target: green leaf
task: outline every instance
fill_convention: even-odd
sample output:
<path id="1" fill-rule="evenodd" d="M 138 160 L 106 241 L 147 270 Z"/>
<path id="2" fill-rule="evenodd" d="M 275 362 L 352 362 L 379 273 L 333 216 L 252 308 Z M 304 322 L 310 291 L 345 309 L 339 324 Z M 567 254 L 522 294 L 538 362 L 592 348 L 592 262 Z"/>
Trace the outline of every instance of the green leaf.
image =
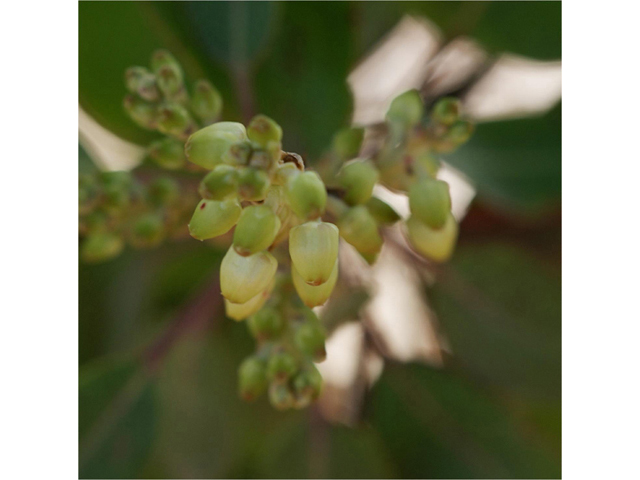
<path id="1" fill-rule="evenodd" d="M 128 359 L 110 359 L 82 368 L 80 372 L 79 403 L 79 431 L 80 441 L 79 458 L 80 478 L 125 478 L 134 477 L 146 460 L 154 436 L 155 420 L 155 407 L 153 386 L 149 378 L 136 361 Z"/>

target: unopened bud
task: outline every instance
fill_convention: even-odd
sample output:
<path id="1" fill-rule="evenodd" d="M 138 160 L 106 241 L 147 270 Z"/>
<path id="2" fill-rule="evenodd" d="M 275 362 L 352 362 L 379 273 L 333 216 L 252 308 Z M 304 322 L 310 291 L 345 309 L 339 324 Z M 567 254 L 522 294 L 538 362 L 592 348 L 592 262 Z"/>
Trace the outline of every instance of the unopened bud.
<path id="1" fill-rule="evenodd" d="M 294 341 L 297 347 L 304 353 L 312 358 L 314 362 L 319 363 L 326 359 L 326 351 L 325 344 L 326 336 L 324 331 L 321 327 L 319 324 L 311 323 L 305 323 L 297 328 L 294 335 Z"/>
<path id="2" fill-rule="evenodd" d="M 124 108 L 133 121 L 143 128 L 151 130 L 156 128 L 158 120 L 158 116 L 157 105 L 150 103 L 135 95 L 126 95 L 124 102 Z"/>
<path id="3" fill-rule="evenodd" d="M 335 225 L 323 222 L 308 222 L 291 229 L 289 237 L 289 250 L 293 265 L 304 281 L 309 285 L 318 286 L 328 281 L 333 271 L 338 254 L 339 240 L 339 231 Z"/>
<path id="4" fill-rule="evenodd" d="M 458 226 L 452 214 L 449 214 L 448 218 L 444 226 L 439 229 L 433 229 L 423 223 L 417 218 L 412 215 L 406 222 L 409 239 L 418 252 L 424 256 L 438 262 L 444 262 L 448 260 L 453 252 L 456 243 L 458 232 Z"/>
<path id="5" fill-rule="evenodd" d="M 305 305 L 311 308 L 324 304 L 329 298 L 335 286 L 338 276 L 338 261 L 336 260 L 332 273 L 327 281 L 317 286 L 310 285 L 305 282 L 294 266 L 292 266 L 292 278 L 295 289 Z"/>
<path id="6" fill-rule="evenodd" d="M 402 217 L 389 205 L 387 203 L 376 197 L 371 197 L 366 204 L 367 209 L 376 222 L 376 224 L 389 226 L 397 222 Z"/>
<path id="7" fill-rule="evenodd" d="M 149 198 L 151 203 L 156 206 L 167 206 L 175 203 L 180 198 L 180 189 L 178 183 L 170 177 L 160 177 L 155 180 L 149 185 L 148 190 Z"/>
<path id="8" fill-rule="evenodd" d="M 457 145 L 460 145 L 466 143 L 472 135 L 474 129 L 474 125 L 470 122 L 465 120 L 459 120 L 454 123 L 449 129 L 445 135 L 446 140 L 450 141 Z"/>
<path id="9" fill-rule="evenodd" d="M 432 179 L 424 179 L 412 185 L 409 191 L 409 203 L 412 215 L 414 216 L 432 229 L 438 229 L 444 226 L 449 216 L 451 209 L 451 200 L 449 190 L 449 185 L 444 181 Z"/>
<path id="10" fill-rule="evenodd" d="M 200 120 L 207 124 L 213 123 L 220 115 L 223 107 L 223 100 L 218 90 L 209 82 L 205 80 L 198 80 L 194 86 L 193 93 L 191 100 L 191 109 Z"/>
<path id="11" fill-rule="evenodd" d="M 415 126 L 421 121 L 424 111 L 424 106 L 421 98 L 417 90 L 410 90 L 396 97 L 392 102 L 386 115 L 387 122 L 398 124 L 405 128 L 409 128 Z"/>
<path id="12" fill-rule="evenodd" d="M 172 170 L 179 169 L 183 167 L 186 161 L 183 142 L 170 138 L 163 138 L 163 139 L 155 141 L 150 145 L 148 151 L 149 155 L 160 167 Z"/>
<path id="13" fill-rule="evenodd" d="M 183 90 L 183 75 L 181 66 L 173 56 L 168 52 L 164 50 L 158 50 L 153 54 L 151 61 L 151 65 L 154 72 L 156 74 L 158 87 L 166 96 L 170 98 L 174 97 Z"/>
<path id="14" fill-rule="evenodd" d="M 273 307 L 267 307 L 262 309 L 250 317 L 248 321 L 249 328 L 254 337 L 259 340 L 267 340 L 277 338 L 283 330 L 285 326 L 285 321 L 281 313 Z"/>
<path id="15" fill-rule="evenodd" d="M 203 198 L 217 200 L 223 200 L 235 195 L 238 187 L 238 172 L 234 167 L 227 165 L 217 165 L 211 172 L 207 174 L 201 182 L 198 191 Z"/>
<path id="16" fill-rule="evenodd" d="M 145 100 L 151 102 L 157 101 L 160 97 L 156 82 L 155 76 L 144 67 L 131 67 L 125 71 L 125 81 L 127 88 L 131 93 L 135 93 Z"/>
<path id="17" fill-rule="evenodd" d="M 314 219 L 320 217 L 324 212 L 326 206 L 327 194 L 325 186 L 321 179 L 317 173 L 308 171 L 291 177 L 287 183 L 286 188 L 287 197 L 292 210 L 300 217 L 304 219 Z"/>
<path id="18" fill-rule="evenodd" d="M 267 369 L 265 360 L 256 357 L 249 357 L 243 361 L 238 370 L 239 390 L 240 397 L 246 401 L 253 401 L 265 391 L 268 385 L 266 373 Z"/>
<path id="19" fill-rule="evenodd" d="M 427 153 L 423 153 L 418 155 L 414 160 L 413 167 L 416 174 L 418 178 L 427 177 L 435 178 L 441 166 L 441 162 L 438 159 Z"/>
<path id="20" fill-rule="evenodd" d="M 269 380 L 281 383 L 285 382 L 295 374 L 298 368 L 297 362 L 293 356 L 286 352 L 275 352 L 269 359 L 267 369 L 267 376 Z"/>
<path id="21" fill-rule="evenodd" d="M 378 230 L 378 225 L 366 206 L 362 205 L 358 205 L 348 210 L 344 215 L 340 217 L 337 223 L 341 236 L 349 243 L 355 247 L 361 254 L 365 255 L 368 261 L 372 260 L 375 255 L 380 251 L 383 242 Z"/>
<path id="22" fill-rule="evenodd" d="M 364 129 L 360 128 L 346 128 L 339 131 L 333 136 L 332 147 L 335 153 L 343 160 L 348 160 L 357 156 L 360 150 L 364 135 Z"/>
<path id="23" fill-rule="evenodd" d="M 234 166 L 243 166 L 248 164 L 252 154 L 253 150 L 250 140 L 241 140 L 230 145 L 226 152 L 221 156 L 224 163 Z"/>
<path id="24" fill-rule="evenodd" d="M 260 252 L 246 257 L 239 255 L 232 246 L 223 259 L 220 268 L 220 280 L 222 295 L 231 302 L 240 304 L 245 303 L 269 287 L 277 269 L 277 261 L 269 252 Z"/>
<path id="25" fill-rule="evenodd" d="M 245 208 L 240 217 L 234 232 L 233 245 L 237 253 L 243 256 L 250 255 L 267 249 L 273 242 L 280 228 L 281 224 L 280 220 L 271 208 L 263 205 L 253 205 Z"/>
<path id="26" fill-rule="evenodd" d="M 93 234 L 87 237 L 81 245 L 80 253 L 83 260 L 87 262 L 95 263 L 105 261 L 113 258 L 119 255 L 122 251 L 124 247 L 123 239 L 118 234 L 107 232 Z"/>
<path id="27" fill-rule="evenodd" d="M 373 189 L 379 178 L 379 173 L 371 161 L 365 160 L 355 160 L 344 165 L 338 175 L 338 182 L 345 190 L 344 200 L 351 205 L 361 204 L 366 202 L 371 196 Z"/>
<path id="28" fill-rule="evenodd" d="M 247 132 L 248 138 L 264 147 L 267 146 L 269 142 L 281 142 L 282 138 L 282 129 L 273 119 L 261 114 L 254 117 L 248 125 Z"/>
<path id="29" fill-rule="evenodd" d="M 447 125 L 452 125 L 460 117 L 460 103 L 458 99 L 453 97 L 444 97 L 437 101 L 433 107 L 431 114 L 431 119 L 437 123 Z"/>
<path id="30" fill-rule="evenodd" d="M 246 133 L 245 128 L 242 124 L 235 122 L 219 122 L 208 126 L 196 132 L 190 136 L 185 146 L 185 152 L 188 160 L 195 164 L 211 170 L 217 165 L 223 162 L 222 157 L 233 143 L 246 139 Z"/>
<path id="31" fill-rule="evenodd" d="M 158 111 L 158 121 L 157 126 L 159 131 L 165 134 L 174 136 L 180 138 L 182 138 L 189 134 L 194 128 L 194 123 L 187 109 L 177 103 L 170 103 L 160 107 Z"/>
<path id="32" fill-rule="evenodd" d="M 301 172 L 297 165 L 292 162 L 289 162 L 278 165 L 273 175 L 272 182 L 275 185 L 283 186 L 287 184 L 288 181 L 291 177 L 299 175 Z"/>
<path id="33" fill-rule="evenodd" d="M 269 388 L 269 399 L 271 404 L 275 409 L 280 410 L 286 410 L 293 407 L 295 400 L 292 392 L 288 385 L 279 383 L 272 383 Z"/>
<path id="34" fill-rule="evenodd" d="M 236 223 L 241 214 L 242 210 L 241 206 L 235 199 L 222 201 L 209 200 L 203 199 L 197 206 L 189 224 L 189 231 L 191 236 L 199 240 L 203 240 L 216 237 L 224 234 L 230 230 Z"/>
<path id="35" fill-rule="evenodd" d="M 230 302 L 226 299 L 224 300 L 225 304 L 225 311 L 227 316 L 237 321 L 240 321 L 253 315 L 263 307 L 270 295 L 275 282 L 272 281 L 269 287 L 245 303 L 239 304 Z"/>
<path id="36" fill-rule="evenodd" d="M 311 364 L 297 374 L 293 381 L 294 392 L 297 394 L 309 395 L 312 399 L 316 399 L 320 394 L 322 386 L 322 377 L 320 373 L 314 365 Z"/>
<path id="37" fill-rule="evenodd" d="M 150 247 L 158 245 L 164 239 L 164 223 L 161 216 L 157 214 L 151 213 L 143 215 L 136 220 L 132 228 L 130 241 L 133 246 L 142 248 L 143 247 Z"/>
<path id="38" fill-rule="evenodd" d="M 243 200 L 254 201 L 260 201 L 265 199 L 270 185 L 268 174 L 262 170 L 257 169 L 250 167 L 242 169 L 239 173 L 238 182 L 238 193 Z"/>

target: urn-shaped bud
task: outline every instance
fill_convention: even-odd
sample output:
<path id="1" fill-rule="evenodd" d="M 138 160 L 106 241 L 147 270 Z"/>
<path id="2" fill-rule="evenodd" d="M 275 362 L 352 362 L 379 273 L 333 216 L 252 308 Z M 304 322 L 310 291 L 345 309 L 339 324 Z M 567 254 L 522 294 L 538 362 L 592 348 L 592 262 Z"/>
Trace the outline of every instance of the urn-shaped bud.
<path id="1" fill-rule="evenodd" d="M 251 142 L 248 140 L 240 140 L 230 145 L 226 152 L 222 156 L 222 161 L 228 165 L 239 166 L 243 166 L 248 164 L 253 152 L 253 148 Z"/>
<path id="2" fill-rule="evenodd" d="M 376 197 L 371 197 L 366 204 L 367 209 L 378 225 L 391 225 L 397 222 L 401 217 L 392 207 L 382 200 Z"/>
<path id="3" fill-rule="evenodd" d="M 223 259 L 220 268 L 220 282 L 222 294 L 229 302 L 241 304 L 245 303 L 269 287 L 277 269 L 277 261 L 269 252 L 260 252 L 246 257 L 239 255 L 232 246 Z"/>
<path id="4" fill-rule="evenodd" d="M 367 160 L 355 160 L 344 165 L 338 175 L 338 182 L 345 190 L 344 200 L 349 204 L 353 205 L 365 203 L 371 196 L 373 189 L 379 178 L 379 173 L 371 161 Z"/>
<path id="5" fill-rule="evenodd" d="M 268 175 L 265 171 L 250 167 L 240 169 L 238 176 L 238 193 L 241 199 L 249 201 L 260 201 L 265 199 L 269 190 L 270 182 Z"/>
<path id="6" fill-rule="evenodd" d="M 190 136 L 185 146 L 185 152 L 188 159 L 193 163 L 208 169 L 212 169 L 217 165 L 223 162 L 222 156 L 224 155 L 231 145 L 238 141 L 246 139 L 246 133 L 245 128 L 242 124 L 234 122 L 219 122 L 208 126 L 196 132 Z"/>
<path id="7" fill-rule="evenodd" d="M 263 147 L 267 147 L 270 142 L 281 142 L 282 138 L 282 129 L 273 119 L 261 114 L 254 117 L 248 125 L 247 132 L 249 139 L 257 143 Z"/>
<path id="8" fill-rule="evenodd" d="M 392 102 L 386 115 L 387 122 L 397 124 L 405 128 L 413 127 L 419 123 L 424 112 L 424 106 L 417 90 L 410 90 L 396 97 Z"/>
<path id="9" fill-rule="evenodd" d="M 204 199 L 197 205 L 189 225 L 189 231 L 191 236 L 199 240 L 203 240 L 222 235 L 230 230 L 236 223 L 241 214 L 242 209 L 236 199 L 222 201 L 208 200 Z"/>
<path id="10" fill-rule="evenodd" d="M 319 322 L 309 322 L 301 325 L 296 329 L 294 336 L 295 345 L 305 354 L 309 356 L 317 363 L 324 361 L 326 358 L 326 350 L 325 345 L 326 335 L 323 328 L 319 324 Z"/>
<path id="11" fill-rule="evenodd" d="M 310 285 L 305 282 L 294 266 L 292 266 L 292 278 L 295 289 L 305 305 L 311 308 L 316 306 L 323 305 L 329 298 L 335 286 L 338 276 L 338 262 L 336 259 L 331 275 L 327 281 L 317 286 Z"/>
<path id="12" fill-rule="evenodd" d="M 267 376 L 269 380 L 276 382 L 285 382 L 295 374 L 298 368 L 297 360 L 288 352 L 280 351 L 282 352 L 276 352 L 271 355 L 268 362 L 267 371 Z"/>
<path id="13" fill-rule="evenodd" d="M 291 229 L 289 237 L 289 250 L 293 265 L 303 281 L 312 286 L 320 285 L 328 281 L 333 271 L 338 256 L 339 238 L 338 228 L 333 224 L 322 222 L 308 222 Z"/>
<path id="14" fill-rule="evenodd" d="M 431 114 L 431 118 L 437 123 L 448 125 L 454 124 L 460 115 L 460 103 L 457 98 L 449 97 L 444 97 L 437 101 L 433 107 Z"/>
<path id="15" fill-rule="evenodd" d="M 250 317 L 248 321 L 249 328 L 253 336 L 258 340 L 267 340 L 277 338 L 283 330 L 285 326 L 285 321 L 281 313 L 276 309 L 272 307 L 265 307 Z"/>
<path id="16" fill-rule="evenodd" d="M 291 177 L 286 184 L 286 188 L 287 198 L 291 207 L 295 214 L 304 219 L 314 219 L 320 217 L 324 212 L 327 199 L 326 187 L 317 173 L 308 171 Z"/>
<path id="17" fill-rule="evenodd" d="M 160 106 L 158 109 L 158 118 L 157 127 L 159 131 L 165 134 L 180 138 L 183 138 L 194 129 L 194 123 L 187 109 L 177 103 L 171 103 Z"/>
<path id="18" fill-rule="evenodd" d="M 451 200 L 449 190 L 449 185 L 444 181 L 427 178 L 420 181 L 412 185 L 409 191 L 409 203 L 412 215 L 413 215 L 432 229 L 438 229 L 443 227 L 449 216 L 451 209 Z"/>
<path id="19" fill-rule="evenodd" d="M 407 220 L 406 224 L 409 238 L 412 244 L 419 253 L 426 257 L 438 262 L 445 262 L 451 257 L 456 243 L 458 232 L 458 226 L 452 214 L 449 215 L 445 224 L 441 229 L 433 229 L 426 225 L 413 215 Z"/>
<path id="20" fill-rule="evenodd" d="M 220 116 L 223 105 L 223 100 L 218 90 L 209 82 L 205 80 L 200 80 L 195 83 L 192 97 L 190 103 L 191 109 L 198 118 L 206 124 L 212 123 Z"/>
<path id="21" fill-rule="evenodd" d="M 312 399 L 316 399 L 320 394 L 322 386 L 322 377 L 320 373 L 314 365 L 310 364 L 296 375 L 293 381 L 294 392 L 299 395 L 309 395 Z"/>
<path id="22" fill-rule="evenodd" d="M 145 100 L 135 95 L 127 95 L 124 100 L 124 108 L 133 121 L 143 128 L 152 130 L 156 128 L 158 120 L 158 110 L 156 105 Z"/>
<path id="23" fill-rule="evenodd" d="M 172 138 L 166 138 L 156 141 L 151 144 L 148 149 L 149 157 L 155 161 L 160 167 L 172 170 L 179 169 L 183 167 L 186 161 L 183 143 Z"/>
<path id="24" fill-rule="evenodd" d="M 285 410 L 293 407 L 295 403 L 295 399 L 293 393 L 288 385 L 281 383 L 272 383 L 269 388 L 269 399 L 271 404 L 275 409 L 280 410 Z"/>
<path id="25" fill-rule="evenodd" d="M 362 205 L 358 205 L 349 209 L 345 214 L 340 217 L 337 223 L 340 231 L 340 235 L 349 243 L 355 247 L 368 261 L 373 258 L 380 251 L 383 242 L 378 230 L 378 225 L 366 206 Z"/>
<path id="26" fill-rule="evenodd" d="M 267 249 L 273 242 L 280 228 L 281 224 L 280 220 L 274 211 L 266 205 L 253 205 L 245 208 L 240 217 L 234 232 L 233 245 L 237 253 L 244 256 L 250 255 Z"/>
<path id="27" fill-rule="evenodd" d="M 225 312 L 228 317 L 238 321 L 240 321 L 253 315 L 263 307 L 270 295 L 274 285 L 274 281 L 272 281 L 268 287 L 257 295 L 245 303 L 239 304 L 230 302 L 226 299 L 224 300 L 225 304 Z"/>
<path id="28" fill-rule="evenodd" d="M 125 82 L 128 90 L 132 93 L 136 94 L 146 101 L 153 102 L 159 100 L 159 92 L 156 83 L 156 77 L 144 67 L 131 67 L 125 71 Z"/>
<path id="29" fill-rule="evenodd" d="M 243 361 L 238 370 L 239 392 L 241 398 L 247 401 L 255 400 L 259 396 L 266 390 L 268 383 L 266 374 L 267 370 L 266 361 L 260 358 L 255 356 L 247 358 Z"/>
<path id="30" fill-rule="evenodd" d="M 210 172 L 205 176 L 201 182 L 198 190 L 201 196 L 206 199 L 219 200 L 223 200 L 235 195 L 238 187 L 238 172 L 235 168 L 228 165 L 218 165 Z"/>

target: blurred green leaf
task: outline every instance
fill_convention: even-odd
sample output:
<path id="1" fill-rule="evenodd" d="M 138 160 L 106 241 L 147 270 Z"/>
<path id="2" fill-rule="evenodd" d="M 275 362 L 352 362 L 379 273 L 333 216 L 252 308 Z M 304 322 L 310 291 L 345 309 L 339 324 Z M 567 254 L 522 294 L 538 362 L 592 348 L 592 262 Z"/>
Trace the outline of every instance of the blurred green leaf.
<path id="1" fill-rule="evenodd" d="M 536 443 L 522 433 L 520 426 L 499 401 L 465 380 L 449 372 L 441 372 L 419 365 L 387 365 L 381 379 L 372 391 L 367 417 L 392 452 L 403 478 L 558 478 L 560 474 L 560 461 L 548 452 L 545 445 Z"/>
<path id="2" fill-rule="evenodd" d="M 108 359 L 80 369 L 79 401 L 79 427 L 80 445 L 79 454 L 80 478 L 125 478 L 134 477 L 147 458 L 154 435 L 155 423 L 155 407 L 153 386 L 149 378 L 136 361 L 129 359 Z"/>
<path id="3" fill-rule="evenodd" d="M 520 215 L 535 215 L 558 207 L 561 194 L 561 104 L 548 113 L 540 117 L 479 124 L 470 141 L 453 154 L 445 157 L 448 162 L 468 175 L 477 186 L 479 198 L 505 211 Z"/>

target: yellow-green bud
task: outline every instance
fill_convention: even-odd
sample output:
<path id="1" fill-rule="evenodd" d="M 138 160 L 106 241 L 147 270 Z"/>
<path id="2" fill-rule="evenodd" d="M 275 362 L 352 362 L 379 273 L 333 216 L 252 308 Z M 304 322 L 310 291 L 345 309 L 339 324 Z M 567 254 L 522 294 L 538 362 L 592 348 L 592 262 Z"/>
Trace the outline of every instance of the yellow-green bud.
<path id="1" fill-rule="evenodd" d="M 224 234 L 230 230 L 236 223 L 241 214 L 242 210 L 241 206 L 235 199 L 222 201 L 209 200 L 203 199 L 196 208 L 189 224 L 189 231 L 191 236 L 199 240 L 203 240 L 216 237 Z"/>
<path id="2" fill-rule="evenodd" d="M 273 307 L 267 307 L 262 309 L 250 317 L 248 321 L 249 328 L 253 336 L 258 340 L 268 340 L 278 337 L 285 327 L 285 321 L 281 313 Z"/>
<path id="3" fill-rule="evenodd" d="M 223 105 L 223 100 L 218 90 L 209 82 L 205 80 L 200 80 L 195 83 L 190 104 L 191 109 L 198 118 L 207 124 L 214 122 L 220 116 Z"/>
<path id="4" fill-rule="evenodd" d="M 179 68 L 180 65 L 173 55 L 168 51 L 163 49 L 159 49 L 155 51 L 154 50 L 151 60 L 150 64 L 153 71 L 157 73 L 162 67 L 166 65 L 170 65 L 175 66 Z"/>
<path id="5" fill-rule="evenodd" d="M 397 124 L 405 128 L 413 127 L 421 121 L 424 111 L 424 106 L 421 98 L 417 90 L 410 90 L 396 97 L 392 102 L 386 115 L 387 122 Z"/>
<path id="6" fill-rule="evenodd" d="M 280 383 L 284 382 L 293 376 L 299 368 L 294 357 L 290 354 L 286 352 L 275 352 L 269 359 L 267 369 L 267 376 L 270 381 L 278 382 Z"/>
<path id="7" fill-rule="evenodd" d="M 309 356 L 317 363 L 324 361 L 326 358 L 326 351 L 325 344 L 326 336 L 324 331 L 320 325 L 315 323 L 305 323 L 297 328 L 294 335 L 294 341 L 297 347 L 305 354 Z"/>
<path id="8" fill-rule="evenodd" d="M 435 122 L 446 125 L 452 125 L 460 117 L 460 103 L 458 99 L 453 97 L 444 97 L 437 101 L 433 107 L 431 114 L 431 117 Z"/>
<path id="9" fill-rule="evenodd" d="M 272 182 L 275 185 L 283 186 L 287 184 L 288 181 L 291 177 L 299 175 L 301 172 L 295 163 L 291 162 L 289 162 L 278 165 L 273 175 Z"/>
<path id="10" fill-rule="evenodd" d="M 156 102 L 159 98 L 159 92 L 156 83 L 155 76 L 144 67 L 131 67 L 125 71 L 125 80 L 127 88 L 131 93 L 136 93 L 143 99 L 150 102 Z"/>
<path id="11" fill-rule="evenodd" d="M 315 286 L 307 284 L 293 265 L 292 268 L 292 278 L 295 289 L 305 305 L 311 308 L 324 304 L 329 298 L 335 286 L 338 276 L 338 261 L 336 261 L 331 274 L 328 280 L 322 284 Z"/>
<path id="12" fill-rule="evenodd" d="M 183 73 L 180 65 L 171 54 L 165 51 L 159 51 L 154 54 L 151 64 L 157 79 L 158 86 L 165 96 L 170 98 L 174 97 L 183 90 Z"/>
<path id="13" fill-rule="evenodd" d="M 456 243 L 458 232 L 458 227 L 453 215 L 449 214 L 447 221 L 443 227 L 437 230 L 429 227 L 412 215 L 406 222 L 408 234 L 411 243 L 419 253 L 426 257 L 438 262 L 445 262 L 451 257 Z"/>
<path id="14" fill-rule="evenodd" d="M 344 200 L 349 204 L 353 205 L 365 203 L 371 196 L 373 189 L 379 178 L 379 173 L 370 160 L 355 160 L 344 165 L 338 175 L 338 182 L 345 190 Z"/>
<path id="15" fill-rule="evenodd" d="M 155 141 L 149 146 L 148 152 L 150 157 L 160 166 L 167 169 L 173 170 L 182 168 L 186 161 L 183 142 L 170 138 L 163 138 L 163 139 Z"/>
<path id="16" fill-rule="evenodd" d="M 293 265 L 304 281 L 309 285 L 318 286 L 328 281 L 333 271 L 338 256 L 339 240 L 339 231 L 335 225 L 323 222 L 308 222 L 291 229 L 289 236 L 289 250 Z"/>
<path id="17" fill-rule="evenodd" d="M 309 395 L 312 399 L 316 399 L 320 394 L 322 386 L 322 377 L 320 373 L 314 365 L 310 364 L 306 369 L 298 373 L 293 380 L 293 386 L 294 390 L 297 395 Z"/>
<path id="18" fill-rule="evenodd" d="M 383 241 L 378 231 L 378 225 L 366 206 L 362 205 L 358 205 L 349 209 L 345 214 L 340 217 L 337 223 L 341 236 L 369 260 L 379 252 L 382 246 Z"/>
<path id="19" fill-rule="evenodd" d="M 273 280 L 269 286 L 269 287 L 245 303 L 239 304 L 230 302 L 226 299 L 224 299 L 226 315 L 234 320 L 239 321 L 249 317 L 259 311 L 263 307 L 270 295 L 274 285 Z"/>
<path id="20" fill-rule="evenodd" d="M 235 166 L 242 166 L 248 164 L 253 152 L 253 148 L 250 141 L 246 140 L 241 140 L 230 145 L 226 152 L 222 156 L 222 161 L 227 164 Z"/>
<path id="21" fill-rule="evenodd" d="M 269 142 L 281 142 L 282 138 L 282 129 L 273 119 L 261 114 L 254 117 L 248 125 L 247 132 L 248 138 L 264 147 L 267 146 Z"/>
<path id="22" fill-rule="evenodd" d="M 424 179 L 412 185 L 409 191 L 409 202 L 412 215 L 413 215 L 432 229 L 442 228 L 446 222 L 451 210 L 451 200 L 449 190 L 449 185 L 444 181 L 432 179 Z"/>
<path id="23" fill-rule="evenodd" d="M 150 247 L 158 245 L 164 239 L 164 223 L 162 217 L 154 212 L 140 216 L 135 222 L 132 228 L 130 241 L 133 246 L 141 248 L 144 247 Z"/>
<path id="24" fill-rule="evenodd" d="M 245 208 L 240 217 L 234 232 L 233 245 L 237 253 L 243 256 L 250 255 L 267 249 L 273 242 L 280 228 L 281 224 L 280 220 L 271 208 L 263 205 L 253 205 Z"/>
<path id="25" fill-rule="evenodd" d="M 255 168 L 267 171 L 271 171 L 276 165 L 274 157 L 272 153 L 266 150 L 259 149 L 261 150 L 255 150 L 253 151 L 248 164 L 252 167 Z"/>
<path id="26" fill-rule="evenodd" d="M 456 144 L 456 145 L 460 145 L 468 141 L 472 134 L 474 129 L 474 125 L 470 122 L 465 120 L 459 120 L 454 123 L 449 129 L 445 135 L 446 140 L 448 140 Z"/>
<path id="27" fill-rule="evenodd" d="M 167 206 L 176 202 L 180 196 L 180 191 L 178 183 L 170 177 L 160 177 L 153 181 L 149 186 L 148 191 L 150 202 L 156 206 Z"/>
<path id="28" fill-rule="evenodd" d="M 158 120 L 158 116 L 157 105 L 150 103 L 135 95 L 127 95 L 124 100 L 124 107 L 129 116 L 140 126 L 143 128 L 152 130 L 156 128 Z"/>
<path id="29" fill-rule="evenodd" d="M 263 393 L 266 389 L 268 384 L 266 375 L 267 369 L 266 363 L 264 360 L 254 356 L 248 358 L 243 361 L 238 370 L 239 388 L 239 393 L 241 398 L 246 401 L 253 401 Z"/>
<path id="30" fill-rule="evenodd" d="M 122 251 L 124 247 L 123 239 L 118 234 L 107 232 L 93 234 L 87 237 L 82 244 L 80 251 L 82 259 L 87 262 L 97 263 L 111 259 L 119 255 Z"/>
<path id="31" fill-rule="evenodd" d="M 190 136 L 185 146 L 185 152 L 188 160 L 195 164 L 211 170 L 217 165 L 223 162 L 222 156 L 224 155 L 231 145 L 238 141 L 246 139 L 246 133 L 245 128 L 242 124 L 234 122 L 218 122 L 204 128 L 196 132 Z"/>
<path id="32" fill-rule="evenodd" d="M 262 170 L 257 169 L 250 167 L 248 167 L 241 170 L 238 177 L 238 193 L 243 200 L 252 201 L 259 201 L 264 200 L 268 192 L 270 184 L 268 174 Z"/>
<path id="33" fill-rule="evenodd" d="M 269 252 L 260 252 L 246 257 L 239 255 L 232 246 L 223 259 L 220 268 L 220 280 L 222 295 L 231 302 L 240 304 L 245 303 L 269 287 L 277 269 L 277 261 Z"/>
<path id="34" fill-rule="evenodd" d="M 211 172 L 207 174 L 201 182 L 198 191 L 203 198 L 217 200 L 223 200 L 235 195 L 238 187 L 238 173 L 235 167 L 227 165 L 218 165 Z"/>
<path id="35" fill-rule="evenodd" d="M 377 224 L 386 226 L 394 224 L 402 217 L 389 205 L 387 203 L 376 197 L 371 197 L 366 204 L 367 208 Z"/>
<path id="36" fill-rule="evenodd" d="M 279 383 L 272 383 L 269 388 L 269 399 L 272 406 L 278 410 L 285 410 L 293 407 L 294 405 L 295 399 L 292 392 L 288 385 Z"/>
<path id="37" fill-rule="evenodd" d="M 194 123 L 187 109 L 177 103 L 172 103 L 161 106 L 158 110 L 158 120 L 157 127 L 160 132 L 177 137 L 183 137 L 189 133 L 194 127 Z"/>
<path id="38" fill-rule="evenodd" d="M 333 137 L 332 146 L 333 150 L 341 159 L 346 160 L 356 157 L 359 153 L 364 136 L 364 129 L 360 128 L 346 128 L 337 132 Z"/>
<path id="39" fill-rule="evenodd" d="M 308 171 L 291 177 L 288 181 L 286 187 L 287 198 L 290 205 L 295 214 L 304 219 L 314 219 L 319 217 L 324 213 L 327 197 L 326 187 L 317 173 Z"/>

